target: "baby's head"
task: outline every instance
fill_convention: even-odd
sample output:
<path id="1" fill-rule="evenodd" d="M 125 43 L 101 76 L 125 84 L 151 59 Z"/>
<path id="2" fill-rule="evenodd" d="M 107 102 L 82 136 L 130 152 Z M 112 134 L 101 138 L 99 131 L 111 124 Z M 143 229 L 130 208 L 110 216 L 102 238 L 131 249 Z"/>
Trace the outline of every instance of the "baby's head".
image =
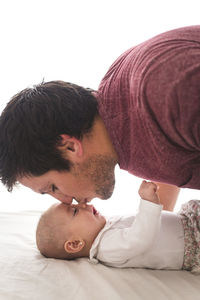
<path id="1" fill-rule="evenodd" d="M 89 251 L 94 240 L 105 224 L 105 217 L 98 213 L 92 205 L 83 204 L 73 205 L 67 205 L 63 203 L 52 205 L 41 217 L 38 223 L 36 234 L 36 241 L 39 251 L 45 256 L 50 258 L 71 259 L 82 257 L 89 257 Z"/>

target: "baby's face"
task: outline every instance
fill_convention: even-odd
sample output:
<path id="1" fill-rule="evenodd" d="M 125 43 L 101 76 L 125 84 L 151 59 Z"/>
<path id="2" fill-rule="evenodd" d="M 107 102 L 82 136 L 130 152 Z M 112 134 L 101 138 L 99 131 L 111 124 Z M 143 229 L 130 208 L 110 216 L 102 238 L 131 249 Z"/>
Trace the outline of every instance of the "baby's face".
<path id="1" fill-rule="evenodd" d="M 61 203 L 62 204 L 57 204 L 52 207 L 53 211 L 53 215 L 55 219 L 55 223 L 63 225 L 61 226 L 66 226 L 66 234 L 72 234 L 78 238 L 79 236 L 86 241 L 93 242 L 93 241 L 99 232 L 104 226 L 106 221 L 104 216 L 103 216 L 95 209 L 93 205 L 82 204 L 72 205 L 68 205 Z"/>

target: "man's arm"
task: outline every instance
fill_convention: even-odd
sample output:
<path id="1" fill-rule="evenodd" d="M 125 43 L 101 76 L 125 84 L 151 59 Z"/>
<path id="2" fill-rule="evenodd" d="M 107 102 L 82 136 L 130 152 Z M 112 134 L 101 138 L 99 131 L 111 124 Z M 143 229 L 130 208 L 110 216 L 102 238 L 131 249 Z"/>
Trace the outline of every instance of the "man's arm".
<path id="1" fill-rule="evenodd" d="M 176 186 L 162 183 L 156 182 L 155 182 L 158 187 L 157 192 L 158 195 L 160 199 L 160 203 L 164 206 L 163 207 L 164 210 L 173 211 L 175 205 L 180 191 L 180 190 L 181 189 Z"/>

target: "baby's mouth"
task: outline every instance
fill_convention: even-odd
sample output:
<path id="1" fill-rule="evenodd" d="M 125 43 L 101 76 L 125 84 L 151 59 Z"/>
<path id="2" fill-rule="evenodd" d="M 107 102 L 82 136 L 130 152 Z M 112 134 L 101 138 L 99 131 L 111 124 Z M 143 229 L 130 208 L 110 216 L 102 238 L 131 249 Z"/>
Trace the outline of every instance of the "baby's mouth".
<path id="1" fill-rule="evenodd" d="M 98 212 L 93 206 L 93 214 L 96 215 L 98 214 Z"/>

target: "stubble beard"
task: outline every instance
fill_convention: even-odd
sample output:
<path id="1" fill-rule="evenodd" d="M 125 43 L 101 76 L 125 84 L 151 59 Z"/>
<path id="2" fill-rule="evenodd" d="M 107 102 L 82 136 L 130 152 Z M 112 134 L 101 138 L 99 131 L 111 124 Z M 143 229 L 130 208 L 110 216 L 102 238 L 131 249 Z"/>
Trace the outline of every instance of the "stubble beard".
<path id="1" fill-rule="evenodd" d="M 115 167 L 117 163 L 116 159 L 113 158 L 109 155 L 91 155 L 87 160 L 77 166 L 80 167 L 75 169 L 77 170 L 78 168 L 80 176 L 85 176 L 88 180 L 94 187 L 94 191 L 97 197 L 101 198 L 101 199 L 105 200 L 111 197 L 115 186 Z"/>

